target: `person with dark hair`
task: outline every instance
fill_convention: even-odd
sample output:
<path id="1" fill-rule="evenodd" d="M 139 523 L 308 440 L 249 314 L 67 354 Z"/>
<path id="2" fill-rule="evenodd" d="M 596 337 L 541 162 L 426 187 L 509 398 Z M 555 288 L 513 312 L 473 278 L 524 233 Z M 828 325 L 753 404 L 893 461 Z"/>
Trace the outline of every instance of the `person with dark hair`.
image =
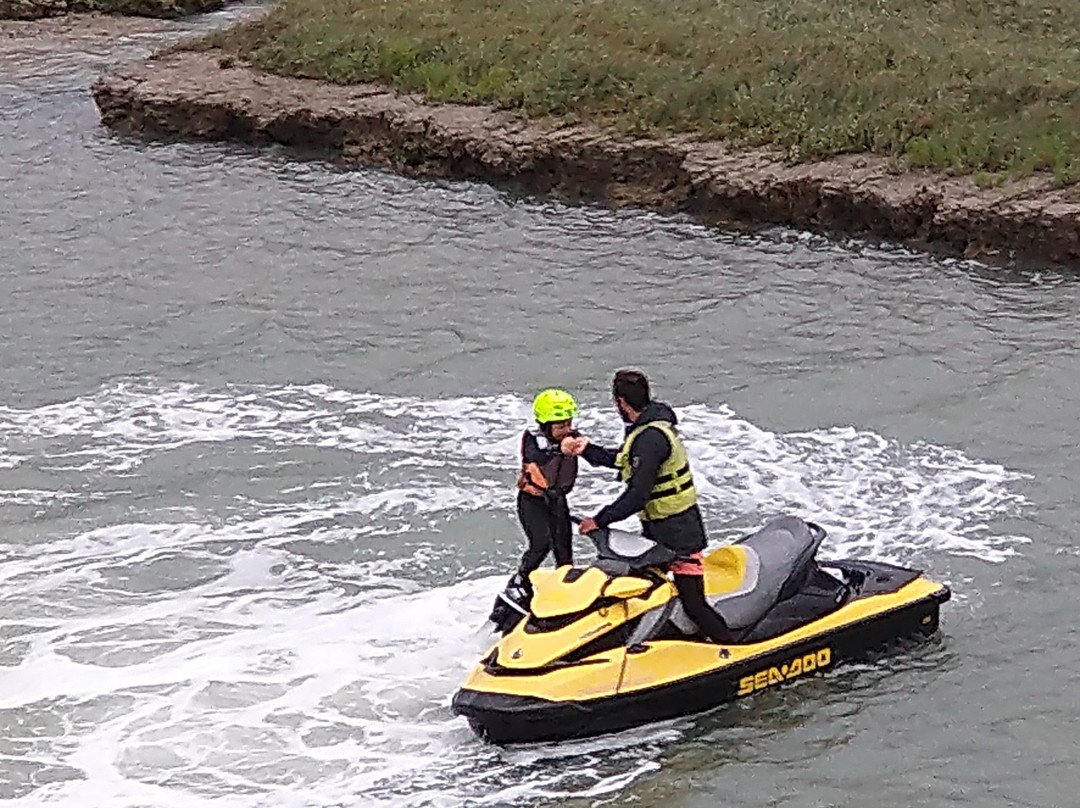
<path id="1" fill-rule="evenodd" d="M 587 534 L 638 513 L 645 536 L 675 552 L 676 558 L 669 567 L 681 601 L 688 615 L 709 639 L 722 645 L 733 642 L 732 634 L 723 619 L 705 600 L 703 554 L 707 540 L 687 453 L 676 428 L 677 416 L 669 405 L 652 400 L 647 376 L 637 370 L 619 370 L 613 378 L 612 393 L 615 405 L 626 426 L 625 438 L 621 448 L 615 451 L 591 445 L 585 437 L 575 437 L 566 447 L 572 453 L 585 455 L 589 463 L 617 468 L 626 488 L 619 497 L 592 517 L 582 520 L 578 532 Z"/>

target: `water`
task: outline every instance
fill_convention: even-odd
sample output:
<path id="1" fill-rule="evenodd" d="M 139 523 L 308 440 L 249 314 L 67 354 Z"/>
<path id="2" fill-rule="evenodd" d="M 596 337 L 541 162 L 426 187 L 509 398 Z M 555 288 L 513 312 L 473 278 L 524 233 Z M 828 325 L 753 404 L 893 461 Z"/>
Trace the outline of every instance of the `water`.
<path id="1" fill-rule="evenodd" d="M 137 56 L 186 27 L 140 23 L 115 36 L 0 40 L 0 564 L 0 796 L 19 806 L 307 806 L 612 805 L 1069 805 L 1080 782 L 1074 739 L 1077 640 L 1070 587 L 1080 566 L 1073 538 L 1080 378 L 1077 278 L 1030 269 L 1004 270 L 783 231 L 734 237 L 659 216 L 557 206 L 470 184 L 418 183 L 228 146 L 138 144 L 101 130 L 86 87 L 108 64 Z M 515 449 L 533 391 L 566 384 L 585 406 L 580 427 L 600 441 L 615 441 L 620 428 L 605 396 L 613 369 L 642 365 L 682 418 L 714 541 L 735 537 L 781 510 L 820 520 L 830 531 L 826 556 L 856 555 L 920 566 L 955 589 L 938 639 L 870 664 L 846 668 L 706 714 L 585 742 L 505 750 L 483 745 L 448 711 L 451 694 L 487 644 L 482 618 L 523 547 L 512 512 Z M 573 506 L 589 514 L 618 489 L 606 476 L 585 471 Z"/>

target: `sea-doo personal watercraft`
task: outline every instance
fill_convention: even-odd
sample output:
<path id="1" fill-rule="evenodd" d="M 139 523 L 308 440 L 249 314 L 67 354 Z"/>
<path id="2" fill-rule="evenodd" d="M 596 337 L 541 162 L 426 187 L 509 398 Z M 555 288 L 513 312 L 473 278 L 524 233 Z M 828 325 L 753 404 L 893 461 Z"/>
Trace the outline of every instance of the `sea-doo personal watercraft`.
<path id="1" fill-rule="evenodd" d="M 793 516 L 782 516 L 733 544 L 716 549 L 705 556 L 706 597 L 736 635 L 738 643 L 722 647 L 705 639 L 683 610 L 673 585 L 660 570 L 673 559 L 670 550 L 645 538 L 620 531 L 600 530 L 590 535 L 597 547 L 597 560 L 585 569 L 569 566 L 532 572 L 530 588 L 512 580 L 503 605 L 492 612 L 505 635 L 489 650 L 452 699 L 453 713 L 465 716 L 478 736 L 496 743 L 550 741 L 591 736 L 697 712 L 821 671 L 904 635 L 933 635 L 938 627 L 940 605 L 951 597 L 948 586 L 925 579 L 919 571 L 877 562 L 846 560 L 817 563 L 816 554 L 827 534 L 820 526 Z"/>

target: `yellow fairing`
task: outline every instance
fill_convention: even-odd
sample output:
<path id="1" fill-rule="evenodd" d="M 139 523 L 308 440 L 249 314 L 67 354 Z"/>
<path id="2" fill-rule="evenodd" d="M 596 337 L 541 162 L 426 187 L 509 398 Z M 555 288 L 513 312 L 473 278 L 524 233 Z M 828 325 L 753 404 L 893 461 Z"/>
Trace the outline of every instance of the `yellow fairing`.
<path id="1" fill-rule="evenodd" d="M 462 684 L 464 688 L 490 693 L 523 696 L 532 696 L 552 700 L 585 700 L 617 695 L 621 671 L 627 654 L 625 649 L 618 648 L 590 658 L 590 663 L 555 670 L 539 676 L 491 676 L 484 671 L 483 666 L 476 667 Z"/>
<path id="2" fill-rule="evenodd" d="M 609 577 L 601 570 L 594 567 L 587 568 L 582 575 L 572 582 L 564 582 L 564 577 L 572 567 L 565 566 L 552 570 L 537 570 L 530 574 L 530 580 L 534 588 L 534 595 L 530 607 L 533 614 L 542 618 L 574 613 L 586 610 L 599 596 Z"/>
<path id="3" fill-rule="evenodd" d="M 636 597 L 586 615 L 567 626 L 553 631 L 540 633 L 528 633 L 525 629 L 526 621 L 522 620 L 515 628 L 495 645 L 498 664 L 504 667 L 518 669 L 528 669 L 544 667 L 610 630 L 665 602 L 674 595 L 674 589 L 669 583 L 659 587 L 646 598 Z"/>
<path id="4" fill-rule="evenodd" d="M 940 592 L 944 585 L 919 578 L 895 592 L 854 601 L 829 615 L 776 638 L 748 645 L 724 647 L 728 655 L 724 659 L 715 644 L 677 640 L 652 641 L 639 653 L 628 654 L 621 648 L 599 653 L 584 660 L 584 664 L 530 676 L 491 676 L 480 665 L 474 669 L 464 684 L 465 688 L 493 693 L 536 697 L 554 701 L 576 701 L 643 690 L 722 669 L 774 653 L 784 648 L 906 606 Z M 607 628 L 600 628 L 608 620 L 613 626 L 663 602 L 672 595 L 673 587 L 665 585 L 646 599 L 633 599 L 608 610 L 605 618 L 594 614 L 595 622 L 578 621 L 571 627 L 549 634 L 525 635 L 522 624 L 498 643 L 499 663 L 508 667 L 533 668 L 549 664 L 590 639 L 587 635 L 598 636 Z M 510 658 L 518 648 L 522 651 L 517 660 Z M 828 639 L 822 636 L 821 647 L 828 647 Z"/>
<path id="5" fill-rule="evenodd" d="M 590 567 L 574 582 L 565 582 L 564 577 L 571 567 L 565 566 L 554 570 L 536 570 L 529 576 L 534 588 L 534 596 L 531 603 L 531 611 L 536 617 L 543 618 L 574 614 L 585 610 L 601 597 L 633 598 L 647 592 L 651 585 L 647 580 L 634 576 L 620 576 L 611 578 L 599 569 Z"/>
<path id="6" fill-rule="evenodd" d="M 626 599 L 637 597 L 646 593 L 651 587 L 650 582 L 641 578 L 632 576 L 622 576 L 611 579 L 605 586 L 602 595 Z"/>

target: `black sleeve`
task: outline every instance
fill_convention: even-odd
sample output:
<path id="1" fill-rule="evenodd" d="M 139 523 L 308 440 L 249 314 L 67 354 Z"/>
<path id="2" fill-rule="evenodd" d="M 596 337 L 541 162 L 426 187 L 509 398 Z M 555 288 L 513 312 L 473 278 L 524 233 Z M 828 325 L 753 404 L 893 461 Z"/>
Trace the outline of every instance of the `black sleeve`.
<path id="1" fill-rule="evenodd" d="M 524 463 L 535 463 L 542 466 L 548 461 L 549 455 L 541 448 L 535 435 L 527 430 L 523 433 L 521 448 L 522 459 Z"/>
<path id="2" fill-rule="evenodd" d="M 594 519 L 599 527 L 604 527 L 627 518 L 642 510 L 654 485 L 661 466 L 671 453 L 671 446 L 667 436 L 658 429 L 650 428 L 641 432 L 634 441 L 631 448 L 630 457 L 632 468 L 632 475 L 623 494 L 614 502 L 600 511 Z"/>
<path id="3" fill-rule="evenodd" d="M 582 452 L 581 457 L 593 466 L 609 468 L 615 468 L 615 460 L 619 450 L 608 449 L 594 444 L 590 442 Z"/>

